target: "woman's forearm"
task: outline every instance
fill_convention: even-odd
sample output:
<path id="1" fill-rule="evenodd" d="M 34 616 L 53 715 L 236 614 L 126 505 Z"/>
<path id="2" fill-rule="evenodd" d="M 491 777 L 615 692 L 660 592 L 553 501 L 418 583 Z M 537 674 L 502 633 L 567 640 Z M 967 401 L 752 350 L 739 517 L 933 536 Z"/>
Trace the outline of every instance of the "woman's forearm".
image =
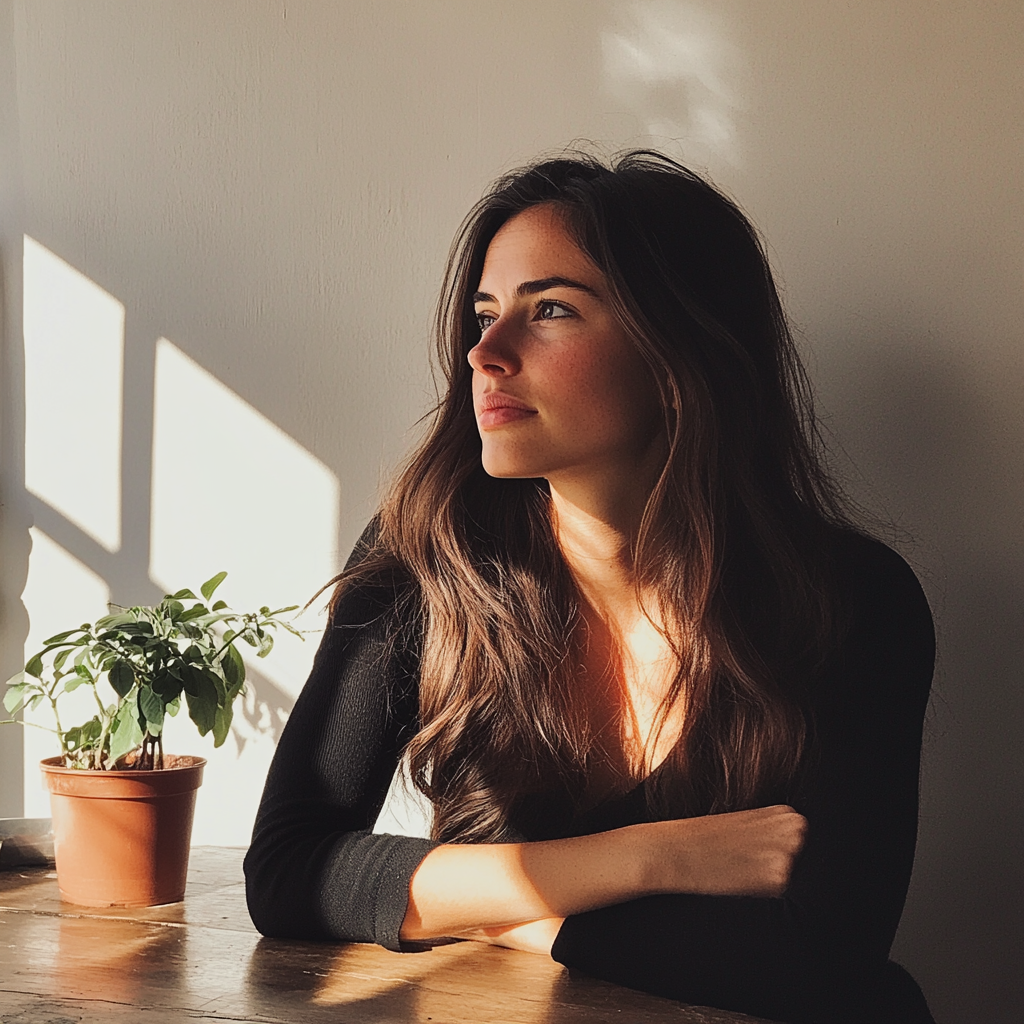
<path id="1" fill-rule="evenodd" d="M 776 896 L 785 891 L 793 861 L 802 844 L 806 823 L 791 807 L 777 806 L 710 816 L 634 825 L 599 834 L 552 841 L 512 844 L 445 845 L 435 848 L 423 860 L 411 878 L 408 906 L 400 934 L 406 940 L 459 935 L 475 930 L 564 917 L 657 893 L 691 893 Z"/>
<path id="2" fill-rule="evenodd" d="M 513 925 L 545 918 L 557 918 L 645 895 L 646 867 L 645 831 L 649 826 L 639 825 L 590 836 L 532 843 L 462 845 L 445 845 L 430 851 L 411 878 L 409 903 L 400 934 L 406 940 L 461 934 L 477 929 Z"/>

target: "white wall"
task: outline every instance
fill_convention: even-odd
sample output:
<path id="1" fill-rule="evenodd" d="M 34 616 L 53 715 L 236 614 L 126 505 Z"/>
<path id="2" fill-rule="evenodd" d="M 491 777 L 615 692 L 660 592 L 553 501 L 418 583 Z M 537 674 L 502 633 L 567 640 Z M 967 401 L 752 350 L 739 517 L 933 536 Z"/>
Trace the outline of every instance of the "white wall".
<path id="1" fill-rule="evenodd" d="M 240 603 L 264 585 L 302 601 L 335 567 L 371 511 L 380 475 L 407 447 L 430 396 L 425 334 L 446 248 L 458 221 L 492 176 L 545 150 L 582 137 L 607 150 L 650 143 L 710 171 L 766 232 L 831 430 L 850 458 L 842 469 L 858 499 L 899 528 L 891 538 L 920 570 L 938 618 L 940 662 L 927 738 L 920 855 L 896 952 L 921 980 L 941 1022 L 1014 1021 L 1024 1017 L 1024 989 L 1019 979 L 1024 915 L 1021 733 L 1024 580 L 1022 362 L 1022 111 L 1024 8 L 1014 0 L 914 0 L 836 4 L 805 0 L 609 0 L 417 2 L 4 0 L 0 4 L 0 236 L 3 298 L 2 657 L 5 678 L 62 607 L 147 600 L 203 571 L 171 482 L 185 476 L 208 525 L 209 572 L 228 568 Z M 42 400 L 81 403 L 76 422 L 119 450 L 120 500 L 46 480 L 55 438 L 39 432 L 37 380 L 22 343 L 22 251 L 24 234 L 95 287 L 124 309 L 123 337 L 113 336 L 123 375 L 120 426 L 70 389 Z M 243 843 L 275 735 L 302 680 L 305 651 L 262 675 L 238 731 L 210 765 L 196 840 Z M 168 439 L 169 410 L 187 407 L 218 436 L 218 459 L 248 438 L 272 453 L 268 466 L 225 478 Z M 34 801 L 36 747 L 10 727 L 0 730 L 0 813 L 19 814 Z M 84 313 L 54 344 L 91 344 Z"/>

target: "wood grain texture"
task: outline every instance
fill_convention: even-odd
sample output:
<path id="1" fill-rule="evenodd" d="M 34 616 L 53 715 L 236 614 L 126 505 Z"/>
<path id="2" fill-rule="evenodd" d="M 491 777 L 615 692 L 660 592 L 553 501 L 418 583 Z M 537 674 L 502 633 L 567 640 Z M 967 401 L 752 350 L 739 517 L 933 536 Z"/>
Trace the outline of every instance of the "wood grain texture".
<path id="1" fill-rule="evenodd" d="M 473 943 L 456 943 L 416 954 L 397 954 L 372 945 L 292 942 L 261 938 L 251 924 L 245 908 L 240 849 L 199 848 L 192 851 L 187 895 L 184 903 L 136 910 L 79 908 L 60 901 L 54 872 L 36 869 L 0 873 L 0 1023 L 5 1024 L 81 1024 L 134 1022 L 241 1021 L 265 1024 L 340 1022 L 347 1024 L 484 1024 L 612 1024 L 752 1024 L 754 1018 L 712 1009 L 690 1007 L 574 974 L 544 957 Z"/>

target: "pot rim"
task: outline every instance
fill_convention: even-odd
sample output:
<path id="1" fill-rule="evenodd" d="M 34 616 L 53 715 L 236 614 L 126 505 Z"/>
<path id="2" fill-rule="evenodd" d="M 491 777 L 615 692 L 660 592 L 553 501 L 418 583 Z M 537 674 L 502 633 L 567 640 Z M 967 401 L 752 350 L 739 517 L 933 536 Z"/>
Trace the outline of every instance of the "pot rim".
<path id="1" fill-rule="evenodd" d="M 118 770 L 70 768 L 62 764 L 62 754 L 40 759 L 39 766 L 44 773 L 79 777 L 92 776 L 108 778 L 143 780 L 157 775 L 182 772 L 189 772 L 205 768 L 208 759 L 195 755 L 166 755 L 188 760 L 188 764 L 180 764 L 160 769 L 116 769 Z"/>

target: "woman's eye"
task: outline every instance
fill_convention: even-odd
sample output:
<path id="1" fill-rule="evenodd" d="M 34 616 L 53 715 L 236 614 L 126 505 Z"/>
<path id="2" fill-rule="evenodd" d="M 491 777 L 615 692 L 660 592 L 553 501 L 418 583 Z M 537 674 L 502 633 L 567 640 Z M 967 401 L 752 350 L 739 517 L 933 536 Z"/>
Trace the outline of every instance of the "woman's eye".
<path id="1" fill-rule="evenodd" d="M 488 313 L 478 313 L 476 317 L 481 333 L 485 331 L 494 323 L 497 318 L 493 315 Z"/>
<path id="2" fill-rule="evenodd" d="M 541 301 L 538 305 L 536 319 L 549 319 L 568 318 L 575 315 L 572 310 L 558 302 L 550 301 Z"/>

